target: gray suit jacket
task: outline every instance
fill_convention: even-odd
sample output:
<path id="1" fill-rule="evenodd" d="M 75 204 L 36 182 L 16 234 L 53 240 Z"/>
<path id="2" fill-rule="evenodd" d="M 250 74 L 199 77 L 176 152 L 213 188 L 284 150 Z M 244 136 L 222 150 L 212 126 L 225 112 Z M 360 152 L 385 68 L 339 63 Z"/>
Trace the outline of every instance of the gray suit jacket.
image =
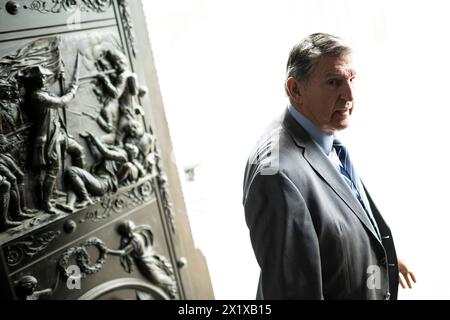
<path id="1" fill-rule="evenodd" d="M 244 203 L 246 221 L 250 231 L 251 242 L 261 271 L 257 299 L 396 299 L 398 286 L 398 272 L 396 252 L 391 232 L 366 190 L 369 202 L 383 239 L 379 240 L 365 212 L 348 186 L 338 172 L 305 130 L 300 126 L 286 110 L 281 120 L 274 122 L 266 131 L 249 158 L 246 169 L 244 181 Z"/>

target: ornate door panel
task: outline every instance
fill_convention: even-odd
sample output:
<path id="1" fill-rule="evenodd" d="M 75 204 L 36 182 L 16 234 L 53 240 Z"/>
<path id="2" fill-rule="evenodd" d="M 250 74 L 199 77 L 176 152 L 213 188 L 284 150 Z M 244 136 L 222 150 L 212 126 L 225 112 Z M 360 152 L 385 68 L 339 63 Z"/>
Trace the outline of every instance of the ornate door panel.
<path id="1" fill-rule="evenodd" d="M 193 244 L 180 189 L 176 167 L 171 160 L 172 149 L 141 5 L 139 1 L 105 0 L 46 1 L 42 0 L 16 1 L 0 0 L 0 257 L 2 297 L 26 299 L 208 299 L 213 297 L 205 260 Z"/>

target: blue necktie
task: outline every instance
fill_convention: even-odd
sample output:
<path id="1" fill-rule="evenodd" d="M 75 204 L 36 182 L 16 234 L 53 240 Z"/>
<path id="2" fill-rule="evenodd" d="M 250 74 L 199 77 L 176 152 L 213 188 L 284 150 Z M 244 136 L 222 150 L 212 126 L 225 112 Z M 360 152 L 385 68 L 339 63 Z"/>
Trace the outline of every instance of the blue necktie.
<path id="1" fill-rule="evenodd" d="M 366 213 L 378 236 L 381 238 L 379 230 L 371 211 L 370 206 L 363 201 L 362 194 L 364 191 L 355 170 L 350 158 L 349 153 L 346 147 L 342 143 L 338 138 L 334 138 L 333 145 L 336 151 L 338 157 L 342 165 L 340 168 L 340 173 L 347 179 L 345 179 L 352 190 L 361 204 Z"/>

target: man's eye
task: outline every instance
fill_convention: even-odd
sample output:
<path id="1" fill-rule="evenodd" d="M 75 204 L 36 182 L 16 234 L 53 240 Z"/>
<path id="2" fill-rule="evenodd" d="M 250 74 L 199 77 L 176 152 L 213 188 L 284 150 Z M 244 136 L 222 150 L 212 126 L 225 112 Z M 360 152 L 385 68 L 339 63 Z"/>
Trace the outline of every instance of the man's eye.
<path id="1" fill-rule="evenodd" d="M 338 79 L 329 79 L 327 82 L 327 84 L 333 86 L 337 86 L 339 82 Z"/>

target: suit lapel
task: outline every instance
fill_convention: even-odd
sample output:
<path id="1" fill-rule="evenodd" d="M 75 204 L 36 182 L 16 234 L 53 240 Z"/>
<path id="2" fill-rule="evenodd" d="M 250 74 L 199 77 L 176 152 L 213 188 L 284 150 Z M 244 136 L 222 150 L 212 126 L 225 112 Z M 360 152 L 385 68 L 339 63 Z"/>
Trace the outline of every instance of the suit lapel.
<path id="1" fill-rule="evenodd" d="M 350 209 L 377 240 L 379 242 L 376 232 L 373 227 L 360 203 L 358 201 L 349 187 L 345 182 L 327 157 L 323 153 L 318 145 L 313 141 L 309 135 L 295 120 L 286 109 L 283 122 L 283 127 L 287 130 L 298 146 L 304 149 L 304 157 L 321 178 L 323 179 L 346 204 Z"/>

